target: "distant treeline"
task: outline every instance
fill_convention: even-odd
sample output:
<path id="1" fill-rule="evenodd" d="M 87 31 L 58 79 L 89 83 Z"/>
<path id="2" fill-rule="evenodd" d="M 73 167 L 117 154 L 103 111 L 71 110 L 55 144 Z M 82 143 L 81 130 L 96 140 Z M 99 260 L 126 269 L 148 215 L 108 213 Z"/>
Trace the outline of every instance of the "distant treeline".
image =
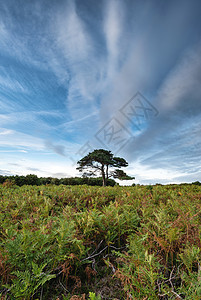
<path id="1" fill-rule="evenodd" d="M 4 184 L 5 183 L 9 185 L 10 183 L 10 185 L 14 184 L 18 186 L 29 185 L 38 185 L 36 186 L 49 184 L 62 185 L 60 184 L 67 185 L 82 185 L 86 184 L 90 186 L 102 186 L 102 178 L 100 177 L 96 178 L 82 177 L 77 177 L 61 178 L 61 179 L 50 177 L 37 177 L 39 176 L 32 174 L 28 174 L 30 175 L 22 176 L 17 175 L 13 176 L 6 176 L 0 175 L 0 184 Z M 112 179 L 108 179 L 107 184 L 109 186 L 114 186 L 119 184 Z M 193 185 L 197 185 L 201 186 L 201 182 L 197 181 L 196 182 L 192 182 Z M 159 183 L 155 185 L 161 185 Z M 185 183 L 181 184 L 185 186 Z M 134 183 L 133 186 L 135 185 Z"/>
<path id="2" fill-rule="evenodd" d="M 191 184 L 197 185 L 201 185 L 201 182 L 197 181 L 195 182 L 194 182 Z"/>
<path id="3" fill-rule="evenodd" d="M 50 184 L 61 185 L 59 184 L 68 185 L 81 185 L 86 184 L 92 186 L 102 186 L 102 178 L 85 178 L 79 177 L 61 178 L 61 179 L 50 177 L 38 177 L 37 175 L 31 174 L 30 175 L 22 176 L 14 175 L 16 176 L 6 176 L 0 175 L 0 184 L 6 183 L 10 184 L 14 184 L 18 186 L 29 185 L 43 185 Z M 113 179 L 108 179 L 107 185 L 109 186 L 113 186 L 118 183 L 116 183 Z"/>

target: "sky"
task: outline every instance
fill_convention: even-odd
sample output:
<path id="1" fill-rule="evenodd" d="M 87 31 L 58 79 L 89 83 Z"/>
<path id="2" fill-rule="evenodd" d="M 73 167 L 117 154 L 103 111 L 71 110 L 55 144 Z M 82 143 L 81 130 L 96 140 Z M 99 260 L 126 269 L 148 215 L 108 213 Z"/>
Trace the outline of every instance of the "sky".
<path id="1" fill-rule="evenodd" d="M 50 0 L 9 0 L 0 2 L 0 175 L 20 175 L 35 174 L 42 177 L 68 177 L 81 175 L 76 169 L 78 160 L 95 149 L 109 149 L 117 156 L 124 157 L 130 165 L 124 171 L 136 178 L 134 182 L 139 184 L 174 183 L 201 181 L 201 4 L 199 0 Z"/>

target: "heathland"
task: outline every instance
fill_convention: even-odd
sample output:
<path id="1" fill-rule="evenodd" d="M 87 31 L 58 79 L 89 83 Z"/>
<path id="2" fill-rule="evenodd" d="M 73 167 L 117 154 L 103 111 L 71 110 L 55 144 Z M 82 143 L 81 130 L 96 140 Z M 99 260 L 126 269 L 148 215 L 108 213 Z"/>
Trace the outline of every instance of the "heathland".
<path id="1" fill-rule="evenodd" d="M 20 187 L 8 182 L 0 185 L 0 295 L 1 299 L 112 299 L 201 299 L 201 186 L 196 184 L 141 186 L 124 187 L 116 186 L 112 187 L 48 185 L 34 186 L 24 185 Z"/>

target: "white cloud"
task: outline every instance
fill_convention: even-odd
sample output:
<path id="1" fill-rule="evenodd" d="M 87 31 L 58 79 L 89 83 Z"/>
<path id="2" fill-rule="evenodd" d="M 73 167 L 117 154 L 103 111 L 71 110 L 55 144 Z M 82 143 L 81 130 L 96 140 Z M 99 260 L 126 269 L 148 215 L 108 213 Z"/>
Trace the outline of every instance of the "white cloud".
<path id="1" fill-rule="evenodd" d="M 20 92 L 27 93 L 28 91 L 26 87 L 20 82 L 12 77 L 12 78 L 10 77 L 5 68 L 0 67 L 0 83 L 1 89 L 4 88 L 2 89 L 8 90 L 8 89 L 15 92 Z"/>
<path id="2" fill-rule="evenodd" d="M 121 1 L 116 0 L 112 0 L 110 1 L 106 1 L 104 9 L 104 16 L 105 14 L 104 23 L 104 32 L 106 41 L 107 51 L 108 51 L 107 62 L 108 67 L 107 68 L 108 77 L 107 80 L 111 80 L 112 78 L 119 69 L 118 66 L 119 61 L 121 57 L 121 51 L 123 34 L 125 33 L 124 30 L 124 15 L 123 10 L 124 8 Z"/>
<path id="3" fill-rule="evenodd" d="M 183 101 L 188 95 L 189 100 L 200 94 L 201 97 L 201 88 L 199 74 L 201 71 L 201 59 L 200 61 L 201 53 L 201 45 L 197 45 L 196 49 L 192 49 L 185 52 L 182 58 L 175 67 L 168 75 L 165 79 L 158 93 L 157 105 L 158 105 L 160 111 L 167 110 L 171 110 L 177 107 L 177 105 Z"/>
<path id="4" fill-rule="evenodd" d="M 4 157 L 2 153 L 2 156 L 5 160 L 0 162 L 0 167 L 5 171 L 10 174 L 25 175 L 32 173 L 30 174 L 35 174 L 40 177 L 46 177 L 50 176 L 55 177 L 67 177 L 76 176 L 77 172 L 74 167 L 71 164 L 67 163 L 62 162 L 64 161 L 59 161 L 56 156 L 52 156 L 51 159 L 51 163 L 50 163 L 49 158 L 44 157 L 44 155 L 42 160 L 40 156 L 40 155 L 32 157 L 31 157 L 27 155 L 22 158 L 22 154 L 12 153 L 7 153 Z"/>
<path id="5" fill-rule="evenodd" d="M 68 74 L 67 82 L 68 86 L 68 95 L 66 103 L 68 111 L 71 115 L 72 119 L 82 118 L 85 114 L 93 113 L 96 108 L 96 103 L 94 97 L 97 91 L 96 76 L 98 72 L 98 65 L 94 55 L 94 46 L 89 32 L 86 26 L 79 16 L 76 9 L 76 5 L 74 1 L 69 1 L 62 11 L 58 11 L 55 18 L 54 29 L 52 26 L 52 34 L 54 37 L 57 47 L 57 51 L 61 53 L 62 57 L 60 61 L 60 65 L 64 64 Z M 57 66 L 54 65 L 56 73 L 57 73 Z M 58 73 L 60 72 L 59 65 L 58 66 Z"/>
<path id="6" fill-rule="evenodd" d="M 0 135 L 9 135 L 14 133 L 14 131 L 13 130 L 5 129 L 0 129 L 1 130 L 3 131 L 0 131 Z"/>
<path id="7" fill-rule="evenodd" d="M 34 137 L 30 135 L 22 133 L 21 132 L 12 130 L 13 131 L 7 130 L 6 129 L 2 132 L 6 133 L 1 136 L 0 143 L 0 147 L 12 147 L 10 148 L 24 147 L 28 149 L 43 150 L 44 150 L 43 142 L 40 138 Z"/>
<path id="8" fill-rule="evenodd" d="M 162 147 L 166 152 L 166 146 L 169 146 L 168 140 L 170 140 L 171 144 L 175 146 L 175 144 L 181 135 L 182 128 L 185 126 L 189 126 L 189 133 L 192 129 L 192 122 L 191 118 L 194 118 L 195 123 L 195 116 L 200 116 L 201 112 L 201 104 L 199 100 L 201 96 L 201 86 L 199 82 L 199 74 L 201 71 L 201 63 L 200 59 L 201 49 L 200 44 L 199 46 L 186 54 L 186 53 L 174 68 L 163 81 L 156 97 L 154 104 L 158 108 L 159 114 L 149 125 L 145 132 L 141 132 L 141 135 L 135 139 L 134 143 L 129 146 L 129 152 L 131 156 L 134 153 L 138 155 L 145 155 L 151 153 L 157 149 Z M 198 135 L 197 138 L 201 139 Z M 148 147 L 149 147 L 149 151 L 147 152 Z"/>
<path id="9" fill-rule="evenodd" d="M 177 182 L 177 178 L 181 176 L 183 176 L 184 172 L 175 170 L 174 169 L 170 167 L 169 169 L 167 168 L 165 169 L 160 167 L 155 166 L 155 168 L 144 165 L 137 161 L 134 163 L 130 164 L 128 170 L 135 177 L 134 183 L 138 184 L 143 184 L 166 183 L 170 183 Z"/>

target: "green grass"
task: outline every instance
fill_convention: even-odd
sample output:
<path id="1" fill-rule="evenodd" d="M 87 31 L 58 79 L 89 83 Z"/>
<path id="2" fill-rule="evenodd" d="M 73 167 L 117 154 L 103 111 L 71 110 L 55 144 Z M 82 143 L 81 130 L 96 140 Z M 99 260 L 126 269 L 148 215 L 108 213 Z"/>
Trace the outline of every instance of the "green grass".
<path id="1" fill-rule="evenodd" d="M 201 299 L 201 202 L 201 187 L 197 185 L 190 185 L 186 185 L 118 187 L 60 186 L 49 185 L 45 186 L 26 186 L 18 187 L 14 185 L 7 186 L 0 185 L 0 292 L 1 300 L 8 299 L 115 299 Z"/>

